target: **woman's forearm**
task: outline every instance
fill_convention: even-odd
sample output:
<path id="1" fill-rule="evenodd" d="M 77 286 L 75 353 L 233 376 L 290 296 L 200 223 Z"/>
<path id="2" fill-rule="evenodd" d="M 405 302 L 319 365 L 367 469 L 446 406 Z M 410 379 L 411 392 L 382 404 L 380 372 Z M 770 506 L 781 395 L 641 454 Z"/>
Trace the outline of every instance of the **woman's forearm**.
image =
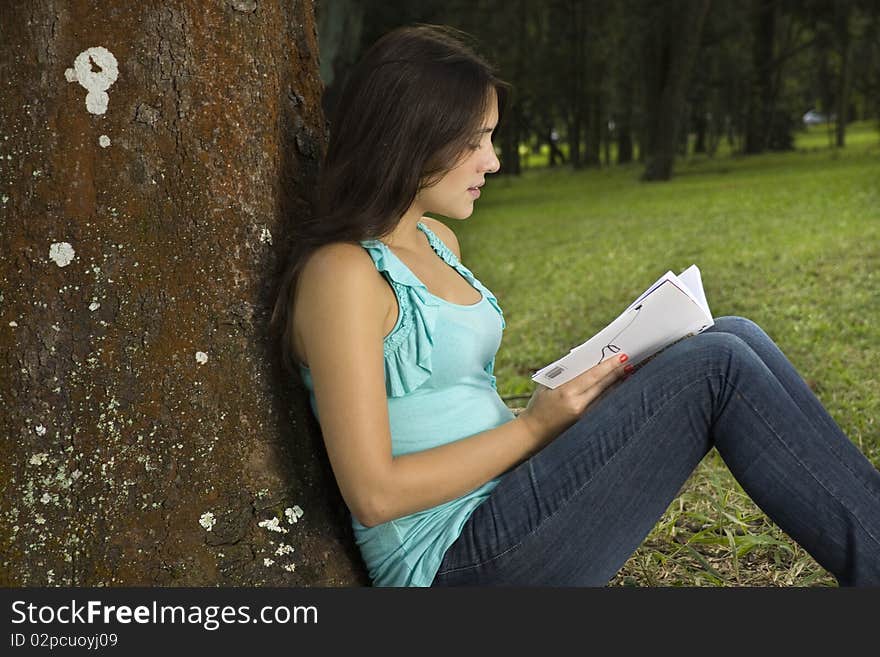
<path id="1" fill-rule="evenodd" d="M 374 501 L 369 519 L 370 525 L 378 524 L 438 505 L 464 495 L 522 462 L 541 449 L 547 438 L 522 414 L 516 418 L 497 427 L 441 446 L 393 458 L 390 473 L 384 488 Z"/>

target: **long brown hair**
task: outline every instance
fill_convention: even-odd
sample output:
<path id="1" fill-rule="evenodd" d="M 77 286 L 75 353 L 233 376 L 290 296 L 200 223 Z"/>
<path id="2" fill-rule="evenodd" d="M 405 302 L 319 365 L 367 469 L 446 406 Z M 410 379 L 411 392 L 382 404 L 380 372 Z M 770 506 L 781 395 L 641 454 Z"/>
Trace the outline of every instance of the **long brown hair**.
<path id="1" fill-rule="evenodd" d="M 299 270 L 310 254 L 320 246 L 335 242 L 353 242 L 384 237 L 392 232 L 421 189 L 434 184 L 460 161 L 469 144 L 476 140 L 494 88 L 498 104 L 499 121 L 507 102 L 510 85 L 496 77 L 493 67 L 464 42 L 470 35 L 450 27 L 421 24 L 394 29 L 376 41 L 352 70 L 331 119 L 329 144 L 319 172 L 316 213 L 295 227 L 292 247 L 270 322 L 270 328 L 281 341 L 282 364 L 290 373 L 295 369 L 292 356 L 293 334 L 293 302 Z"/>

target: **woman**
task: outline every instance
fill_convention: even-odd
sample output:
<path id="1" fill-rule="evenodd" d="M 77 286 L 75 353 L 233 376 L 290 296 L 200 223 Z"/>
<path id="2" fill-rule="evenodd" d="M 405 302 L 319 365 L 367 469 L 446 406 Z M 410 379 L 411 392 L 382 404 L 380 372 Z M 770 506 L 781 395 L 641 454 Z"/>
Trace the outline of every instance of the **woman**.
<path id="1" fill-rule="evenodd" d="M 488 174 L 500 168 L 491 140 L 507 99 L 507 85 L 448 28 L 417 26 L 395 30 L 378 41 L 355 68 L 340 99 L 322 172 L 316 219 L 303 225 L 272 319 L 281 329 L 285 362 L 295 363 L 308 390 L 339 488 L 350 511 L 354 534 L 375 586 L 516 585 L 605 585 L 638 547 L 706 453 L 715 445 L 739 482 L 764 511 L 844 585 L 880 585 L 880 474 L 837 426 L 780 351 L 758 326 L 742 318 L 721 317 L 712 329 L 671 346 L 634 373 L 622 353 L 553 390 L 539 386 L 524 411 L 515 417 L 498 396 L 492 367 L 506 322 L 496 298 L 462 263 L 455 233 L 425 213 L 468 219 Z"/>

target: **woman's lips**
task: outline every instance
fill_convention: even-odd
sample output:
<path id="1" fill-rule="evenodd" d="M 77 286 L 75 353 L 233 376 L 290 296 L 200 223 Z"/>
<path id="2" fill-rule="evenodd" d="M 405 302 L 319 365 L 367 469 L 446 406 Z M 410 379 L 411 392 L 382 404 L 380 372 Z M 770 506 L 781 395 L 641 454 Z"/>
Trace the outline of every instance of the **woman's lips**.
<path id="1" fill-rule="evenodd" d="M 469 193 L 470 192 L 474 199 L 479 198 L 480 194 L 480 189 L 477 187 L 471 187 L 473 188 L 468 188 Z"/>

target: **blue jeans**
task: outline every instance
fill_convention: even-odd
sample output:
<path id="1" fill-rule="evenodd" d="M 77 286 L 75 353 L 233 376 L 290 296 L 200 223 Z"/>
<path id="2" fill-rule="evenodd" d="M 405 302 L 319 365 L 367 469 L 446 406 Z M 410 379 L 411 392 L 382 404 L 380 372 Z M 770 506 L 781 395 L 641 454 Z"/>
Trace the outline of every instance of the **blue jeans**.
<path id="1" fill-rule="evenodd" d="M 594 401 L 575 423 L 535 455 L 503 474 L 498 485 L 467 521 L 459 538 L 448 548 L 432 585 L 606 586 L 651 531 L 701 460 L 714 445 L 741 486 L 764 512 L 844 586 L 880 586 L 880 473 L 836 424 L 788 360 L 760 327 L 743 317 L 722 317 L 707 331 L 672 345 Z"/>

